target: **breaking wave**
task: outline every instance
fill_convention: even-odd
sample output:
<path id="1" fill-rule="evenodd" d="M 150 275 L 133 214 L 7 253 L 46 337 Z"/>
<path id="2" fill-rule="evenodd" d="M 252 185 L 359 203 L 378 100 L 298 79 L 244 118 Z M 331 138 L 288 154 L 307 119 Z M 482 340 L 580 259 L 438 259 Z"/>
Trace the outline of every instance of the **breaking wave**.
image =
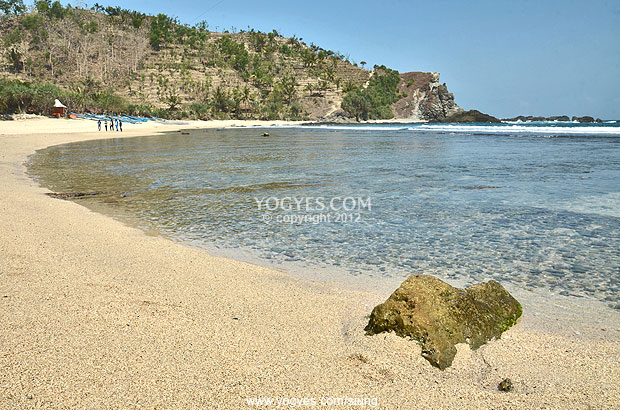
<path id="1" fill-rule="evenodd" d="M 595 125 L 564 122 L 512 123 L 488 124 L 458 124 L 428 123 L 406 124 L 401 123 L 389 124 L 365 124 L 361 125 L 351 124 L 319 124 L 297 125 L 275 125 L 270 128 L 313 129 L 327 131 L 351 131 L 356 132 L 365 131 L 369 132 L 378 131 L 423 132 L 478 134 L 530 135 L 559 136 L 587 136 L 620 137 L 620 122 L 607 122 Z"/>

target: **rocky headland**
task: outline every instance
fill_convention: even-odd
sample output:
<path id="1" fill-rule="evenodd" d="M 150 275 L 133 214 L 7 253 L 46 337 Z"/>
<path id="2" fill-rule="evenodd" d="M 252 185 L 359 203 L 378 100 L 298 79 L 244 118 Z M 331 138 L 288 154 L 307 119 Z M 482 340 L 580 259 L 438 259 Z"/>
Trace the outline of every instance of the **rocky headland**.
<path id="1" fill-rule="evenodd" d="M 428 122 L 440 121 L 451 115 L 464 111 L 455 103 L 453 93 L 449 92 L 445 83 L 441 84 L 439 82 L 440 73 L 436 72 L 408 72 L 400 74 L 401 80 L 398 86 L 398 91 L 405 96 L 392 105 L 395 119 L 401 119 L 413 122 L 430 121 Z"/>

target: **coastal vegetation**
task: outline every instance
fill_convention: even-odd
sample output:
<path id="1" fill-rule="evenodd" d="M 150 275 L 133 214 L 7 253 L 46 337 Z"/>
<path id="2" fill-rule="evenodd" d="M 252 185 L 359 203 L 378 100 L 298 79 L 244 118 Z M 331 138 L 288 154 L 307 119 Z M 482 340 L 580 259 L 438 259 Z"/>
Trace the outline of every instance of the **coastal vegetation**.
<path id="1" fill-rule="evenodd" d="M 306 43 L 296 36 L 285 38 L 275 30 L 266 33 L 249 28 L 211 31 L 205 21 L 190 26 L 164 14 L 152 16 L 118 7 L 105 7 L 97 3 L 89 9 L 70 5 L 64 6 L 58 1 L 40 0 L 28 7 L 20 0 L 1 0 L 0 5 L 0 60 L 0 110 L 4 113 L 29 112 L 46 114 L 53 98 L 60 98 L 72 111 L 117 112 L 173 118 L 215 119 L 239 118 L 296 120 L 320 117 L 339 109 L 343 99 L 354 100 L 359 93 L 367 104 L 356 118 L 385 118 L 389 115 L 386 101 L 394 98 L 390 91 L 384 96 L 384 90 L 391 90 L 395 72 L 385 69 L 370 79 L 368 92 L 364 87 L 372 73 L 355 65 L 343 54 Z"/>
<path id="2" fill-rule="evenodd" d="M 0 79 L 0 111 L 12 113 L 19 112 L 36 112 L 44 114 L 49 114 L 55 98 L 60 95 L 63 95 L 63 91 L 58 87 L 52 84 L 46 83 L 38 83 L 34 84 L 17 80 Z"/>
<path id="3" fill-rule="evenodd" d="M 371 77 L 366 87 L 361 86 L 351 89 L 345 96 L 342 103 L 343 110 L 358 120 L 372 120 L 389 119 L 394 117 L 391 105 L 400 99 L 406 96 L 399 93 L 397 89 L 398 85 L 401 80 L 399 73 L 384 66 L 376 67 L 374 73 Z"/>

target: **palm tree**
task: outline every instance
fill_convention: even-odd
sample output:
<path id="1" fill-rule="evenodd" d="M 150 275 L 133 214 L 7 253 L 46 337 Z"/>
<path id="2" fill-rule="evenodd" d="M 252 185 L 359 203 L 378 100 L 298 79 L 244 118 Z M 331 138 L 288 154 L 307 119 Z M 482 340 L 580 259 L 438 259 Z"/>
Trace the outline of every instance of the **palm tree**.
<path id="1" fill-rule="evenodd" d="M 287 102 L 290 104 L 295 97 L 296 93 L 296 88 L 298 84 L 296 77 L 292 74 L 288 74 L 283 76 L 280 83 Z"/>
<path id="2" fill-rule="evenodd" d="M 228 108 L 229 98 L 227 93 L 219 84 L 214 93 L 213 102 L 213 107 L 216 113 L 221 112 L 225 112 Z"/>
<path id="3" fill-rule="evenodd" d="M 244 105 L 244 109 L 248 111 L 251 109 L 249 103 L 251 101 L 252 97 L 251 91 L 247 85 L 245 85 L 241 91 L 241 101 Z"/>

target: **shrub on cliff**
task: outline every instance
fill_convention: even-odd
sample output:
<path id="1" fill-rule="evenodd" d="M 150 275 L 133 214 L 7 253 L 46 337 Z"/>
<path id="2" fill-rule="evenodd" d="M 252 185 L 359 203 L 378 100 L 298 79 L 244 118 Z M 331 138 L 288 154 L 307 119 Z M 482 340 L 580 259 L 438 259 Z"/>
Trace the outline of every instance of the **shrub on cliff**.
<path id="1" fill-rule="evenodd" d="M 393 118 L 393 114 L 391 105 L 401 97 L 397 91 L 397 86 L 400 81 L 400 77 L 398 71 L 389 69 L 381 65 L 370 79 L 367 88 L 360 87 L 350 90 L 345 96 L 340 107 L 349 115 L 355 117 L 357 121 L 361 120 L 378 119 L 388 119 Z"/>

